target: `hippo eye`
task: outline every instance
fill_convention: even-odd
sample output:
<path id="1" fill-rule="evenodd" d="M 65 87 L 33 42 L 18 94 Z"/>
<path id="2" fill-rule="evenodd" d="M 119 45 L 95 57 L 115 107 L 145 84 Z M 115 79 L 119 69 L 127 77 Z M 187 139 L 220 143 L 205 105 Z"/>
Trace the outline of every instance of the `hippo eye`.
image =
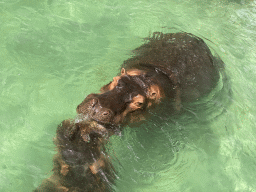
<path id="1" fill-rule="evenodd" d="M 140 107 L 144 104 L 141 102 L 136 102 L 136 104 L 135 102 L 136 106 Z"/>
<path id="2" fill-rule="evenodd" d="M 158 93 L 155 92 L 151 93 L 151 96 L 155 97 L 157 94 Z"/>

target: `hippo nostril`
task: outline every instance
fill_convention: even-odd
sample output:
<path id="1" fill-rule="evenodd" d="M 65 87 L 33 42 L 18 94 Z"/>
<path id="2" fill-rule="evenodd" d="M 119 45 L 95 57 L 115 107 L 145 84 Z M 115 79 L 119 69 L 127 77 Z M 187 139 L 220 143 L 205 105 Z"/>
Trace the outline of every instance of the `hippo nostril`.
<path id="1" fill-rule="evenodd" d="M 108 116 L 109 114 L 109 112 L 105 111 L 107 112 L 103 112 L 102 115 L 104 116 Z"/>
<path id="2" fill-rule="evenodd" d="M 113 117 L 113 112 L 111 110 L 104 108 L 101 107 L 101 106 L 95 105 L 97 106 L 93 108 L 89 114 L 90 118 L 92 118 L 92 119 L 102 123 L 110 123 Z"/>

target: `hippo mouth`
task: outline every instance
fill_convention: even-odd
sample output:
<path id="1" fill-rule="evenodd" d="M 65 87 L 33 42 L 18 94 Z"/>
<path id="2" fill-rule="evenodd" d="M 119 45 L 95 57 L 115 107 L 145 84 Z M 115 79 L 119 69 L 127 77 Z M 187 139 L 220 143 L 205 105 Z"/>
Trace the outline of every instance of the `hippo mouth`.
<path id="1" fill-rule="evenodd" d="M 104 136 L 107 131 L 109 136 L 110 135 L 116 134 L 116 135 L 120 134 L 121 128 L 121 126 L 119 125 L 108 122 L 101 121 L 95 118 L 94 118 L 88 114 L 78 114 L 75 119 L 75 123 L 78 124 L 85 124 L 90 125 L 91 129 L 96 131 L 94 132 L 98 132 L 99 129 L 100 131 L 99 133 L 103 132 L 104 134 Z M 105 131 L 102 131 L 103 130 Z"/>

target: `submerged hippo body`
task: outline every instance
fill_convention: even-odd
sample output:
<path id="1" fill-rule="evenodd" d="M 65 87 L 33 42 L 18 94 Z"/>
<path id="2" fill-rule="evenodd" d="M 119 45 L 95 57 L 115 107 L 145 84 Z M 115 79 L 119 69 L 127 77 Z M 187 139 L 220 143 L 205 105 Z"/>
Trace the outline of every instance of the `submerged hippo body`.
<path id="1" fill-rule="evenodd" d="M 54 157 L 53 162 L 53 172 L 52 176 L 42 182 L 42 184 L 33 192 L 108 192 L 112 191 L 112 184 L 114 183 L 115 175 L 115 171 L 104 147 L 107 142 L 108 136 L 108 131 L 102 126 L 93 121 L 87 120 L 86 118 L 79 121 L 67 120 L 64 121 L 58 126 L 56 136 L 54 140 L 57 149 L 57 153 Z"/>
<path id="2" fill-rule="evenodd" d="M 152 37 L 147 39 L 147 43 L 134 50 L 135 56 L 125 61 L 121 68 L 121 72 L 118 76 L 114 77 L 112 82 L 102 87 L 99 94 L 91 94 L 86 97 L 82 103 L 78 105 L 77 110 L 78 115 L 76 120 L 66 120 L 58 127 L 55 142 L 57 149 L 57 154 L 54 159 L 53 175 L 44 181 L 34 192 L 48 192 L 52 191 L 71 192 L 83 192 L 100 191 L 104 192 L 111 191 L 116 178 L 116 174 L 114 170 L 105 148 L 108 138 L 126 124 L 143 120 L 148 112 L 164 100 L 169 101 L 173 104 L 173 110 L 179 111 L 182 110 L 182 103 L 194 101 L 210 92 L 217 84 L 219 77 L 219 69 L 217 65 L 217 60 L 213 55 L 203 40 L 189 33 L 170 33 L 168 34 L 156 33 Z"/>
<path id="3" fill-rule="evenodd" d="M 194 101 L 204 95 L 208 94 L 217 84 L 219 77 L 219 73 L 217 65 L 217 61 L 203 40 L 189 33 L 172 33 L 166 34 L 158 33 L 154 33 L 153 37 L 147 39 L 148 42 L 134 50 L 135 56 L 125 61 L 122 66 L 121 72 L 118 76 L 113 78 L 113 81 L 101 88 L 101 94 L 90 94 L 77 108 L 78 113 L 86 114 L 92 119 L 100 123 L 107 124 L 121 125 L 127 123 L 143 119 L 146 110 L 159 103 L 166 97 L 170 101 L 174 101 L 174 110 L 181 110 L 181 103 Z"/>

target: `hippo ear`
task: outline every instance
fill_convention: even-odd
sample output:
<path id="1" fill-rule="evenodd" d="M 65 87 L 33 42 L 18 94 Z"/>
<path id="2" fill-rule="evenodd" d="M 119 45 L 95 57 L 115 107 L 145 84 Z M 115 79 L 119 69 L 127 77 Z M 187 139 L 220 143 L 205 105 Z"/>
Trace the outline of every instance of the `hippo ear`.
<path id="1" fill-rule="evenodd" d="M 123 67 L 121 70 L 121 75 L 125 75 L 126 73 L 125 69 Z"/>

